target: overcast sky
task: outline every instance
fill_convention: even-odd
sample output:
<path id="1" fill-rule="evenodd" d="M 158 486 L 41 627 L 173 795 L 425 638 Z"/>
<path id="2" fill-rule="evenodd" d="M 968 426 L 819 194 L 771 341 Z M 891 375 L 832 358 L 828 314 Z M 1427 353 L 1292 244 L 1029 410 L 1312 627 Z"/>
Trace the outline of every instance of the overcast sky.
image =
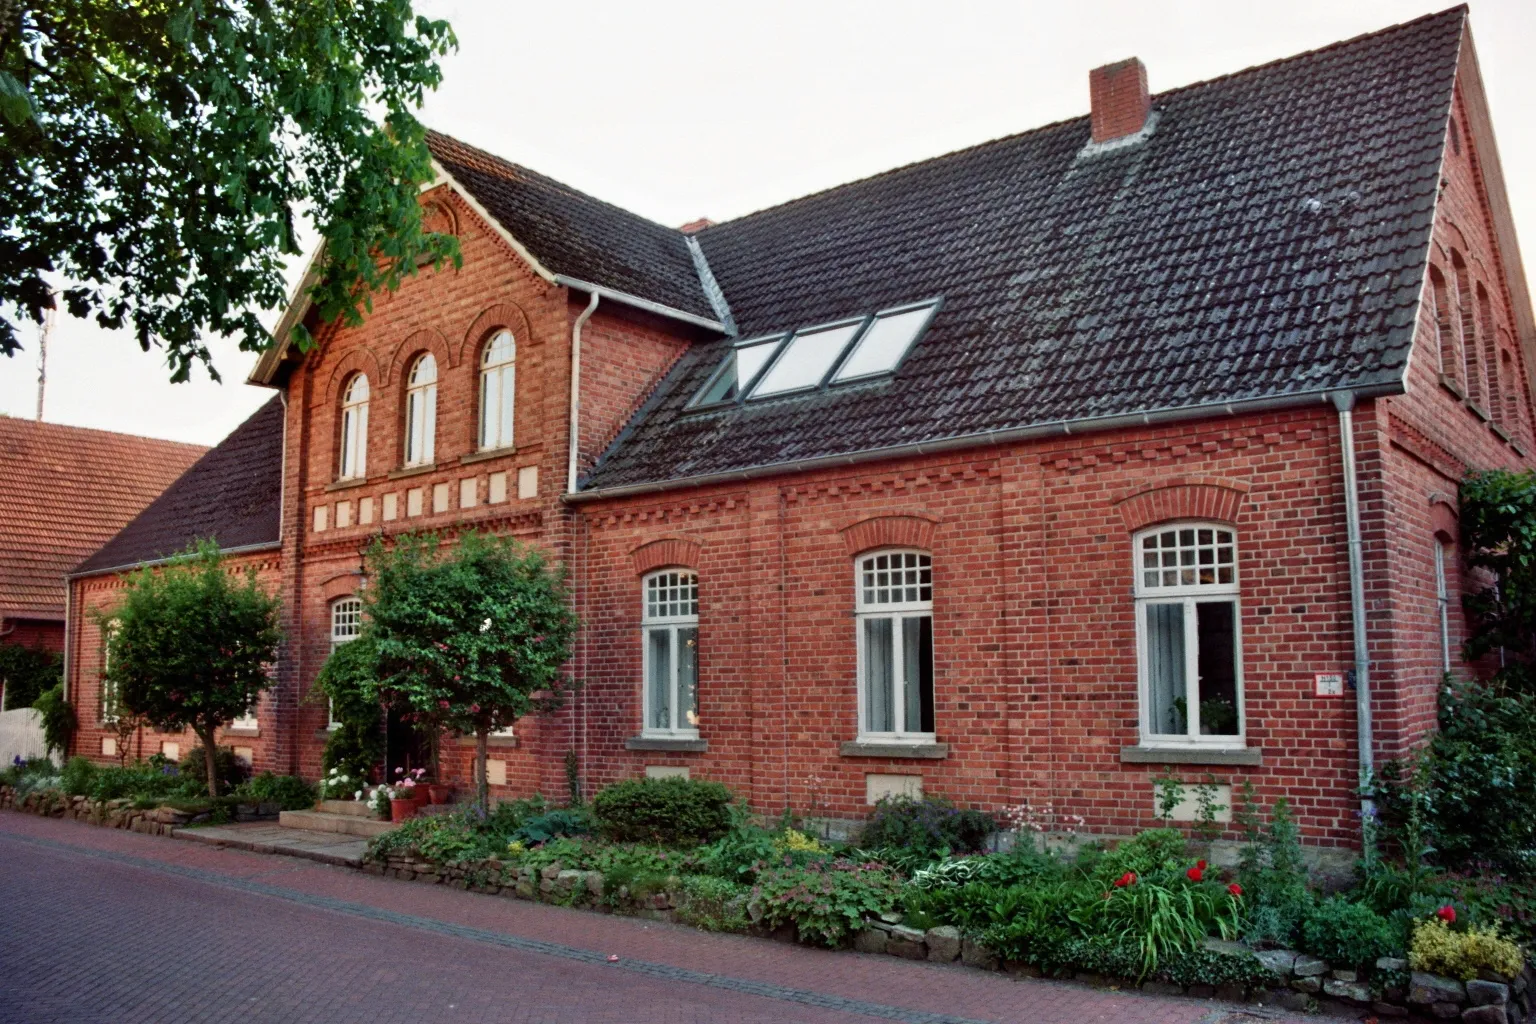
<path id="1" fill-rule="evenodd" d="M 701 216 L 723 220 L 906 163 L 1086 113 L 1088 69 L 1132 55 L 1143 59 L 1154 92 L 1221 75 L 1405 21 L 1446 6 L 1420 0 L 1090 0 L 1072 4 L 1028 2 L 783 0 L 762 4 L 662 0 L 551 4 L 450 0 L 417 0 L 419 11 L 451 20 L 460 49 L 444 63 L 444 85 L 425 102 L 427 124 L 662 223 L 676 226 Z M 114 335 L 61 314 L 51 338 L 46 420 L 214 444 L 272 394 L 242 383 L 255 357 L 214 343 L 222 386 L 197 371 L 194 382 L 171 386 L 160 355 L 142 353 L 126 333 Z M 1536 1 L 1478 0 L 1472 6 L 1473 31 L 1517 226 L 1529 254 L 1536 240 Z M 27 352 L 0 363 L 0 412 L 32 417 L 36 398 L 36 333 L 26 328 Z"/>

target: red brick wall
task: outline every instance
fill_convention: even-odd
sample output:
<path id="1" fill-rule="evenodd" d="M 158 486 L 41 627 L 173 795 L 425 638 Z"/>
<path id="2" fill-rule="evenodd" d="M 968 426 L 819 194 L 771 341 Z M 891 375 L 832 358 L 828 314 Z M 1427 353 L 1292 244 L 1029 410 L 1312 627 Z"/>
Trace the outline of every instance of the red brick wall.
<path id="1" fill-rule="evenodd" d="M 103 764 L 117 764 L 120 757 L 103 754 L 103 739 L 118 737 L 116 731 L 101 719 L 101 677 L 104 648 L 97 614 L 110 614 L 117 604 L 126 581 L 125 574 L 107 574 L 70 580 L 72 617 L 70 624 L 71 665 L 68 670 L 67 689 L 78 718 L 78 729 L 69 751 Z M 237 748 L 250 748 L 254 770 L 284 771 L 277 757 L 279 726 L 276 710 L 277 692 L 267 691 L 257 712 L 257 730 L 222 729 L 218 743 Z M 162 742 L 176 742 L 183 757 L 201 742 L 191 730 L 172 734 L 146 728 L 135 734 L 122 754 L 128 762 L 162 752 Z M 226 564 L 231 572 L 241 572 L 255 566 L 260 584 L 270 592 L 279 592 L 283 576 L 279 555 L 271 552 L 227 558 Z"/>
<path id="2" fill-rule="evenodd" d="M 28 648 L 48 650 L 57 653 L 62 652 L 64 640 L 64 623 L 59 621 L 28 619 L 2 619 L 0 623 L 0 643 L 13 644 Z"/>
<path id="3" fill-rule="evenodd" d="M 618 434 L 689 345 L 689 340 L 660 324 L 637 322 L 635 318 L 616 315 L 617 310 L 601 305 L 582 329 L 581 432 L 579 471 L 588 470 Z"/>

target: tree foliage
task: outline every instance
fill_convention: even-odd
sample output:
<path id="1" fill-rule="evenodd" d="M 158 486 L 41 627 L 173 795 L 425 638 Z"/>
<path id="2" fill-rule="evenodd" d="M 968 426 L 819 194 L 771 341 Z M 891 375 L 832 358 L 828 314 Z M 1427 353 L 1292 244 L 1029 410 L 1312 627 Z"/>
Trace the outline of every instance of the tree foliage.
<path id="1" fill-rule="evenodd" d="M 458 260 L 454 239 L 422 231 L 417 187 L 432 176 L 423 128 L 411 112 L 441 79 L 437 60 L 456 44 L 447 23 L 414 16 L 410 0 L 11 0 L 0 4 L 0 227 L 0 308 L 19 316 L 0 315 L 0 352 L 15 353 L 20 316 L 38 321 L 53 304 L 45 274 L 70 282 L 61 298 L 71 314 L 113 328 L 131 325 L 141 347 L 164 346 L 173 381 L 185 379 L 194 360 L 211 367 L 203 334 L 236 335 L 243 350 L 258 351 L 271 341 L 252 307 L 275 308 L 285 303 L 284 259 L 299 253 L 295 220 L 312 216 L 326 243 L 313 295 L 321 320 L 359 321 L 373 290 L 394 288 L 424 257 Z"/>
<path id="2" fill-rule="evenodd" d="M 577 623 L 568 603 L 562 570 L 552 567 L 540 552 L 510 539 L 469 532 L 446 550 L 434 534 L 400 537 L 392 548 L 377 540 L 367 555 L 369 585 L 364 594 L 365 636 L 371 639 L 376 660 L 371 698 L 404 710 L 426 727 L 452 729 L 477 736 L 476 772 L 481 806 L 487 803 L 485 772 L 487 736 L 535 710 L 554 710 L 572 683 L 563 673 Z"/>
<path id="3" fill-rule="evenodd" d="M 0 642 L 0 697 L 6 710 L 32 707 L 37 698 L 62 680 L 62 658 L 53 652 L 12 643 Z"/>
<path id="4" fill-rule="evenodd" d="M 1471 580 L 1483 584 L 1463 599 L 1471 633 L 1464 651 L 1473 660 L 1502 649 L 1503 665 L 1496 677 L 1497 684 L 1529 694 L 1536 694 L 1536 473 L 1496 470 L 1470 474 L 1460 485 L 1459 518 L 1463 553 Z"/>
<path id="5" fill-rule="evenodd" d="M 110 624 L 106 679 L 116 685 L 121 706 L 160 730 L 177 732 L 190 727 L 201 741 L 208 761 L 209 795 L 217 796 L 217 771 L 214 764 L 215 730 L 245 713 L 269 686 L 268 669 L 276 660 L 280 640 L 278 599 L 265 593 L 251 567 L 240 580 L 227 569 L 216 547 L 208 543 L 164 566 L 141 569 L 130 576 L 120 605 L 102 624 Z"/>
<path id="6" fill-rule="evenodd" d="M 324 663 L 316 680 L 316 689 L 329 703 L 331 716 L 337 725 L 331 732 L 322 756 L 322 766 L 327 773 L 335 767 L 352 779 L 365 780 L 385 754 L 385 743 L 381 728 L 382 710 L 373 690 L 376 674 L 376 655 L 372 638 L 366 627 L 362 635 L 335 648 Z"/>

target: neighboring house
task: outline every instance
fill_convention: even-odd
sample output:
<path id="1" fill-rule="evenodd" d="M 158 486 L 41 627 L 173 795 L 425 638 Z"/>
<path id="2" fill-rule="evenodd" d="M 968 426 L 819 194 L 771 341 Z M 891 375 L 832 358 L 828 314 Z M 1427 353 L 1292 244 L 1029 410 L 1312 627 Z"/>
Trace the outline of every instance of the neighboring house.
<path id="1" fill-rule="evenodd" d="M 0 595 L 0 641 L 62 653 L 67 613 L 65 572 L 104 543 L 207 450 L 203 447 L 119 433 L 0 416 Z"/>
<path id="2" fill-rule="evenodd" d="M 1353 843 L 1361 761 L 1401 755 L 1433 728 L 1437 685 L 1463 637 L 1455 495 L 1466 469 L 1531 467 L 1530 365 L 1536 333 L 1464 7 L 1310 53 L 1150 97 L 1137 60 L 1093 71 L 1090 115 L 938 157 L 721 224 L 665 228 L 439 134 L 428 136 L 441 180 L 421 197 L 431 226 L 459 237 L 464 263 L 409 280 L 359 327 L 321 324 L 304 301 L 292 305 L 250 380 L 285 393 L 204 462 L 256 429 L 263 475 L 281 465 L 281 501 L 255 555 L 282 588 L 288 638 L 274 693 L 258 712 L 258 765 L 316 776 L 328 715 L 306 695 L 328 650 L 356 634 L 364 545 L 407 530 L 489 529 L 544 546 L 568 565 L 581 629 L 571 670 L 586 684 L 567 710 L 495 739 L 489 775 L 496 794 L 564 793 L 568 750 L 589 789 L 622 777 L 686 772 L 727 782 L 760 809 L 856 818 L 881 794 L 927 792 L 986 807 L 1049 802 L 1105 833 L 1147 825 L 1163 769 L 1290 801 L 1310 843 Z M 92 558 L 74 584 L 80 605 L 106 606 L 118 563 L 161 555 L 202 528 L 188 522 L 162 543 Z M 82 615 L 71 678 L 90 723 L 100 638 Z M 470 745 L 447 745 L 448 774 L 467 781 Z M 285 341 L 300 321 L 322 342 L 306 354 Z M 90 724 L 79 749 L 99 753 Z"/>

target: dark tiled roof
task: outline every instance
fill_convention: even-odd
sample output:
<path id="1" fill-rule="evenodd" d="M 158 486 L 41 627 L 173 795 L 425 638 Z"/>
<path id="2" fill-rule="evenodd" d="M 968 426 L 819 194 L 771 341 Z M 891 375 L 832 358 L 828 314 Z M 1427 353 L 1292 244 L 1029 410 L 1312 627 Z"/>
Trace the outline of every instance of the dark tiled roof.
<path id="1" fill-rule="evenodd" d="M 1400 382 L 1409 350 L 1435 204 L 1439 163 L 1466 8 L 1459 8 L 1327 48 L 1153 97 L 1159 121 L 1146 142 L 1090 159 L 1078 159 L 1090 131 L 1087 116 L 916 164 L 705 229 L 698 236 L 743 336 L 815 323 L 941 294 L 946 305 L 893 379 L 697 414 L 682 408 L 726 352 L 726 340 L 698 346 L 681 360 L 649 409 L 607 453 L 585 485 L 594 488 L 652 482 L 1070 420 Z"/>
<path id="2" fill-rule="evenodd" d="M 717 317 L 705 294 L 683 233 L 574 190 L 559 182 L 431 130 L 426 140 L 434 157 L 499 223 L 550 271 L 620 291 L 711 320 Z"/>
<path id="3" fill-rule="evenodd" d="M 16 418 L 0 417 L 0 460 L 4 484 L 0 488 L 0 617 L 63 619 L 65 599 L 64 574 L 136 515 L 207 450 L 201 446 Z"/>
<path id="4" fill-rule="evenodd" d="M 204 539 L 212 539 L 225 550 L 278 541 L 283 441 L 283 408 L 280 396 L 273 397 L 182 475 L 126 527 L 74 570 L 79 573 L 113 569 L 173 555 Z"/>

